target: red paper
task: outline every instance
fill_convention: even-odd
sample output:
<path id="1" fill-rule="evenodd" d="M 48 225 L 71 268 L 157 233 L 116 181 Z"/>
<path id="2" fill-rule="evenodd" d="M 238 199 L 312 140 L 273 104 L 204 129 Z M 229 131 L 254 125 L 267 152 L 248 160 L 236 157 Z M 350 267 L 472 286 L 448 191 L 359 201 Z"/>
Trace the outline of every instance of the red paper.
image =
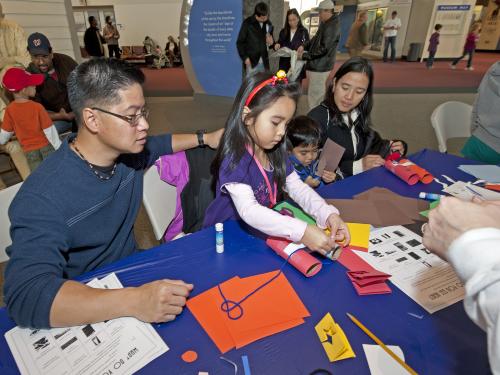
<path id="1" fill-rule="evenodd" d="M 408 167 L 411 170 L 415 172 L 418 176 L 420 181 L 425 184 L 429 184 L 429 183 L 433 182 L 433 177 L 428 171 L 421 167 L 417 165 L 411 161 L 407 159 L 402 159 L 398 162 L 401 164 Z"/>
<path id="2" fill-rule="evenodd" d="M 309 277 L 313 276 L 319 272 L 322 267 L 322 263 L 304 249 L 299 249 L 293 253 L 288 262 L 303 274 L 304 276 Z M 285 259 L 288 259 L 289 255 L 285 250 L 292 242 L 278 238 L 271 237 L 266 240 L 266 244 L 272 249 L 280 256 Z"/>
<path id="3" fill-rule="evenodd" d="M 393 173 L 408 184 L 413 185 L 419 181 L 419 177 L 417 173 L 408 167 L 401 164 L 395 161 L 391 161 L 387 160 L 384 165 L 386 169 L 387 169 Z"/>

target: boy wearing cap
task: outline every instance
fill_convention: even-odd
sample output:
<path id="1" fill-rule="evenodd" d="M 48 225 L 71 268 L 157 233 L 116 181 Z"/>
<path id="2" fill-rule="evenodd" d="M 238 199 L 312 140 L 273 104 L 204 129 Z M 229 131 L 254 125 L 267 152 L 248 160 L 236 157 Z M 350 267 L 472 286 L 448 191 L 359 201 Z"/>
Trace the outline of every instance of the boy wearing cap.
<path id="1" fill-rule="evenodd" d="M 35 87 L 43 82 L 44 76 L 40 74 L 31 74 L 20 68 L 10 68 L 5 74 L 2 82 L 4 87 L 9 91 L 13 93 L 14 99 L 6 108 L 4 117 L 0 132 L 0 144 L 5 144 L 12 136 L 15 133 L 20 143 L 27 158 L 31 171 L 35 170 L 46 157 L 59 147 L 61 143 L 56 130 L 50 118 L 44 108 L 40 104 L 28 99 L 35 95 L 36 89 Z"/>
<path id="2" fill-rule="evenodd" d="M 69 102 L 67 91 L 67 81 L 70 73 L 78 64 L 69 56 L 53 52 L 51 45 L 47 37 L 41 33 L 32 33 L 28 38 L 28 44 L 27 48 L 31 58 L 31 62 L 27 69 L 28 72 L 46 75 L 43 83 L 36 87 L 36 93 L 34 100 L 42 105 L 48 112 L 59 134 L 72 130 L 76 131 L 76 126 L 73 126 L 75 117 Z"/>

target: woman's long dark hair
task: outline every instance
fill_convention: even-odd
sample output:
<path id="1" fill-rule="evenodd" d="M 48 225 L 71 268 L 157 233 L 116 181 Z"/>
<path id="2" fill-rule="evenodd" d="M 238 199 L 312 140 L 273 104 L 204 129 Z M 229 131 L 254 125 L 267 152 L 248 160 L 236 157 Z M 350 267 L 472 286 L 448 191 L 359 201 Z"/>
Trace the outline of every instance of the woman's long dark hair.
<path id="1" fill-rule="evenodd" d="M 298 20 L 297 31 L 303 27 L 300 16 L 296 8 L 293 8 L 288 10 L 286 15 L 284 28 L 285 32 L 285 36 L 286 40 L 290 40 L 291 31 L 288 19 L 289 15 L 293 14 L 297 16 Z"/>
<path id="2" fill-rule="evenodd" d="M 359 73 L 363 73 L 367 75 L 369 82 L 367 90 L 364 97 L 357 107 L 360 114 L 360 122 L 364 132 L 368 132 L 369 128 L 371 125 L 371 112 L 373 105 L 373 86 L 374 76 L 372 66 L 365 58 L 359 57 L 353 57 L 343 63 L 341 67 L 337 70 L 326 91 L 325 98 L 323 103 L 327 106 L 330 112 L 330 116 L 335 116 L 340 119 L 342 113 L 338 108 L 335 102 L 333 90 L 334 82 L 338 82 L 343 76 L 351 72 Z"/>
<path id="3" fill-rule="evenodd" d="M 249 76 L 244 81 L 235 99 L 229 116 L 226 122 L 225 131 L 220 142 L 216 155 L 211 167 L 214 180 L 218 179 L 219 174 L 222 162 L 225 158 L 230 158 L 229 168 L 234 169 L 246 152 L 246 145 L 249 144 L 255 152 L 255 144 L 243 120 L 243 111 L 246 101 L 252 90 L 262 82 L 272 77 L 272 73 L 266 72 Z M 276 85 L 269 84 L 260 89 L 255 95 L 248 106 L 250 111 L 246 116 L 245 121 L 256 121 L 257 117 L 280 98 L 285 96 L 291 98 L 296 104 L 300 96 L 301 92 L 299 84 L 295 82 L 287 84 L 278 82 Z M 272 149 L 266 151 L 269 160 L 274 169 L 274 178 L 278 187 L 278 192 L 282 192 L 285 184 L 286 176 L 286 160 L 288 156 L 286 147 L 285 136 L 283 140 Z"/>

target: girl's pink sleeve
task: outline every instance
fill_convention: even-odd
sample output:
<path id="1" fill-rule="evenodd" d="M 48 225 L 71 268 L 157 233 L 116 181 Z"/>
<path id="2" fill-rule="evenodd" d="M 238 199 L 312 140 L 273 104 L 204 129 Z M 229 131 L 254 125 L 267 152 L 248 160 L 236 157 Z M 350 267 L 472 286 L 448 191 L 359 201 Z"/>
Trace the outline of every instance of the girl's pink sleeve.
<path id="1" fill-rule="evenodd" d="M 299 242 L 304 235 L 307 225 L 304 221 L 283 215 L 271 209 L 259 204 L 250 185 L 239 183 L 228 183 L 223 186 L 230 195 L 237 211 L 242 220 L 252 227 L 268 235 L 285 238 L 294 242 Z"/>
<path id="2" fill-rule="evenodd" d="M 294 171 L 286 177 L 286 189 L 291 198 L 305 210 L 309 214 L 315 218 L 317 225 L 321 228 L 326 228 L 326 221 L 331 214 L 339 214 L 338 209 L 331 205 L 330 205 L 310 187 L 301 180 L 297 173 Z"/>

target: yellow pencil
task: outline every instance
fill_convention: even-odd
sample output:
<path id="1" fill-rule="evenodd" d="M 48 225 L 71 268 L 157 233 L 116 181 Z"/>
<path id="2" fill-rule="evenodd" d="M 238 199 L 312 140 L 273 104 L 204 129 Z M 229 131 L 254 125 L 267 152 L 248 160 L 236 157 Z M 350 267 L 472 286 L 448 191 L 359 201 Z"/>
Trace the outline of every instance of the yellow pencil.
<path id="1" fill-rule="evenodd" d="M 365 333 L 374 341 L 388 354 L 395 360 L 411 374 L 414 375 L 418 375 L 416 371 L 415 371 L 402 360 L 392 351 L 379 339 L 366 327 L 356 318 L 352 314 L 346 313 L 349 318 Z"/>

